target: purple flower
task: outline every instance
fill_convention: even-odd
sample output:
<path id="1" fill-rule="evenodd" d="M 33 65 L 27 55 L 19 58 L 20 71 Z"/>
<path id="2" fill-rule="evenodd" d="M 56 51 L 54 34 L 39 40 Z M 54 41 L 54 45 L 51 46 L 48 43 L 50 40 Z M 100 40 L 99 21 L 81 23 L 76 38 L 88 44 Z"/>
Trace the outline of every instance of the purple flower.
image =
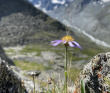
<path id="1" fill-rule="evenodd" d="M 49 45 L 56 46 L 61 43 L 65 45 L 66 46 L 70 45 L 68 46 L 73 47 L 77 47 L 81 49 L 83 48 L 75 41 L 74 40 L 71 36 L 67 36 L 63 37 L 61 40 L 57 40 L 51 41 L 51 44 Z"/>

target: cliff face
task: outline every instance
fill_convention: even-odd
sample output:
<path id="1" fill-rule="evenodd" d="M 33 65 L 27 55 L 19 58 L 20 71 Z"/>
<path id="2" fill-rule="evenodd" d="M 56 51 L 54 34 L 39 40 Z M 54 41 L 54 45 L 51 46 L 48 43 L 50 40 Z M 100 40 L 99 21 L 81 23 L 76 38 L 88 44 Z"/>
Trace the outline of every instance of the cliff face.
<path id="1" fill-rule="evenodd" d="M 24 0 L 10 0 L 10 2 L 7 0 L 0 0 L 0 36 L 1 44 L 4 45 L 8 46 L 11 45 L 15 45 L 20 44 L 20 45 L 32 43 L 36 43 L 44 41 L 46 42 L 53 38 L 57 37 L 58 36 L 63 32 L 66 30 L 64 26 L 60 23 L 52 19 L 48 16 L 42 12 L 33 7 L 33 6 Z"/>

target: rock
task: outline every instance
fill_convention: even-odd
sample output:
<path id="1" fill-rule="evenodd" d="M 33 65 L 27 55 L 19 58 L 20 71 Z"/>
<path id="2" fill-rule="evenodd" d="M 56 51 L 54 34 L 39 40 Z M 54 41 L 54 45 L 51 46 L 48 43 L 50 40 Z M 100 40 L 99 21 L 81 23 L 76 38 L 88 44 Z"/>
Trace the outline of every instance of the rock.
<path id="1" fill-rule="evenodd" d="M 23 81 L 24 82 L 24 85 L 27 91 L 27 93 L 30 93 L 30 91 L 32 91 L 34 88 L 33 80 L 32 79 L 30 79 L 30 76 L 32 78 L 31 74 L 35 72 L 36 73 L 36 76 L 40 74 L 40 71 L 23 71 L 19 69 L 18 67 L 15 66 L 11 66 L 11 67 L 14 73 L 16 73 L 16 75 L 18 75 L 20 79 L 21 78 Z M 41 93 L 42 91 L 40 84 L 37 83 L 37 82 L 35 82 L 35 89 L 37 92 Z M 25 76 L 25 75 L 27 75 Z M 19 70 L 18 69 L 19 69 Z"/>
<path id="2" fill-rule="evenodd" d="M 84 80 L 85 89 L 86 93 L 110 93 L 110 52 L 106 53 L 101 53 L 97 55 L 86 65 L 85 66 L 84 68 L 79 75 L 75 82 L 74 87 L 75 90 L 73 91 L 77 91 L 79 93 L 80 91 L 80 86 L 81 88 L 80 84 L 82 79 Z"/>
<path id="3" fill-rule="evenodd" d="M 44 51 L 46 52 L 41 52 L 41 54 L 42 58 L 46 60 L 55 61 L 59 59 L 61 60 L 61 56 L 57 55 L 56 53 L 49 51 Z"/>
<path id="4" fill-rule="evenodd" d="M 64 72 L 63 70 L 62 73 L 58 72 L 54 70 L 48 70 L 46 71 L 42 71 L 40 75 L 37 77 L 38 81 L 41 81 L 47 83 L 47 79 L 49 78 L 53 78 L 53 75 L 55 80 L 57 82 L 60 80 L 64 81 L 65 80 L 64 75 L 63 71 Z"/>
<path id="5" fill-rule="evenodd" d="M 35 62 L 39 64 L 41 64 L 45 62 L 46 62 L 43 58 L 39 56 L 34 56 L 36 57 L 32 56 L 22 55 L 17 55 L 9 57 L 13 60 L 18 60 L 30 62 Z"/>
<path id="6" fill-rule="evenodd" d="M 1 45 L 0 46 L 0 57 L 4 60 L 10 64 L 8 65 L 14 65 L 13 61 L 6 56 L 8 55 L 6 55 L 4 50 L 3 49 Z"/>
<path id="7" fill-rule="evenodd" d="M 33 90 L 34 87 L 33 80 L 29 79 L 29 77 L 27 77 L 23 74 L 26 74 L 26 72 L 21 70 L 21 69 L 15 66 L 9 66 L 7 62 L 1 58 L 0 59 L 0 93 L 30 93 L 30 90 Z M 36 88 L 36 91 L 40 93 L 42 92 L 40 85 L 37 83 L 35 84 Z M 36 76 L 39 76 L 37 75 L 41 73 L 38 71 L 36 71 Z M 31 70 L 30 72 L 32 72 Z"/>
<path id="8" fill-rule="evenodd" d="M 22 87 L 21 86 L 21 79 L 11 70 L 6 61 L 0 58 L 0 93 L 21 93 L 22 89 L 24 88 Z"/>
<path id="9" fill-rule="evenodd" d="M 64 63 L 55 63 L 57 64 L 53 64 L 52 67 L 55 71 L 60 72 L 62 72 L 60 73 L 64 72 Z"/>

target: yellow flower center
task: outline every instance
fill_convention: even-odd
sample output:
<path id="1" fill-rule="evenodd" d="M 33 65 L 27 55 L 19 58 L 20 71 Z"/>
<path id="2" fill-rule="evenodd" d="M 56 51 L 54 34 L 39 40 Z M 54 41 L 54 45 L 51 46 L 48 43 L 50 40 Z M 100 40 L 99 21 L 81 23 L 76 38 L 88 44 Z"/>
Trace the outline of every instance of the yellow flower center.
<path id="1" fill-rule="evenodd" d="M 75 40 L 70 36 L 67 36 L 67 35 L 61 39 L 64 41 L 66 41 L 66 43 L 70 41 L 71 41 Z"/>

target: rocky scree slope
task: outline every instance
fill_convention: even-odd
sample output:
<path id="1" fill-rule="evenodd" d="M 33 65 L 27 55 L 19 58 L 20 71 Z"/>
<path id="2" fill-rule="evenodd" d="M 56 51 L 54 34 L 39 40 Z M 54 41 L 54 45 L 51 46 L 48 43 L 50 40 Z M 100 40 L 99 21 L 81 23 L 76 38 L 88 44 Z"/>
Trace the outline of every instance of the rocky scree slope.
<path id="1" fill-rule="evenodd" d="M 30 4 L 24 0 L 10 0 L 10 2 L 7 1 L 9 0 L 0 0 L 0 36 L 1 44 L 4 45 L 8 46 L 9 45 L 15 45 L 20 44 L 20 45 L 39 42 L 45 41 L 46 42 L 54 37 L 58 37 L 60 33 L 60 35 L 64 32 L 65 34 L 65 27 L 60 23 L 59 22 L 52 19 L 48 16 L 35 8 Z"/>

